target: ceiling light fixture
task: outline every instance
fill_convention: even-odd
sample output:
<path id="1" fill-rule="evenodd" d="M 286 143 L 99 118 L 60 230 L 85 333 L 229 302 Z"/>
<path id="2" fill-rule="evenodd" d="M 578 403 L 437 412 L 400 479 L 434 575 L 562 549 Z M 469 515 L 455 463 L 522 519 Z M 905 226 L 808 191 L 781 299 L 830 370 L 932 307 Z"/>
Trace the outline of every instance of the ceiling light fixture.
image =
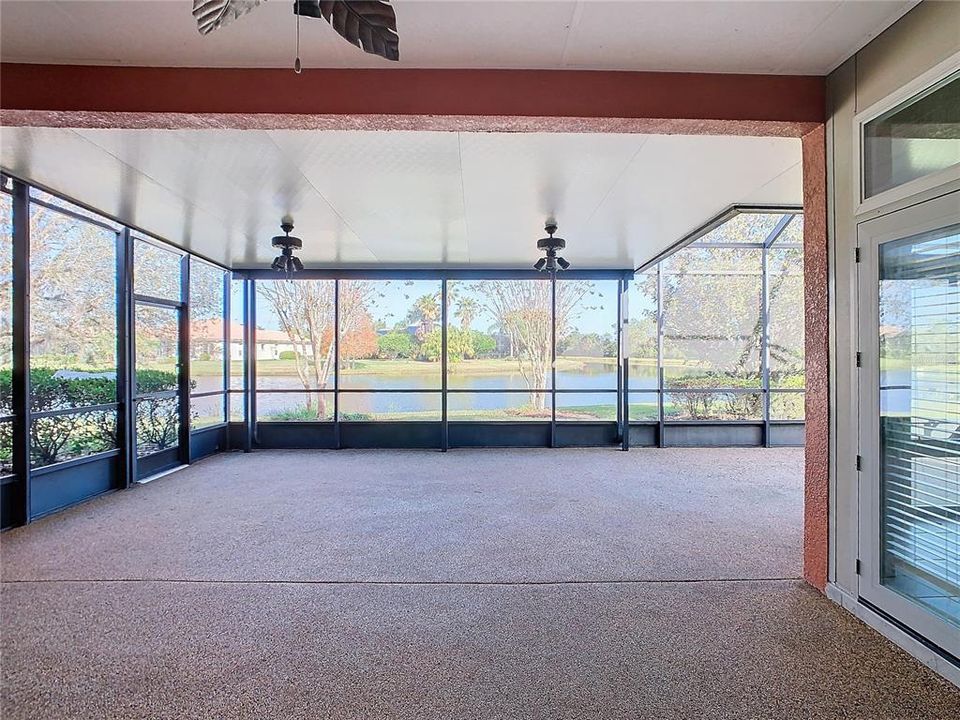
<path id="1" fill-rule="evenodd" d="M 545 230 L 549 236 L 538 240 L 537 245 L 538 249 L 545 252 L 545 257 L 539 259 L 534 265 L 535 270 L 553 273 L 566 270 L 570 267 L 570 263 L 556 253 L 565 248 L 565 239 L 554 237 L 559 225 L 553 220 L 548 220 L 545 226 Z"/>
<path id="2" fill-rule="evenodd" d="M 294 228 L 292 217 L 287 216 L 282 219 L 280 228 L 284 231 L 285 235 L 280 235 L 272 237 L 272 247 L 281 248 L 281 254 L 274 259 L 271 268 L 278 272 L 284 272 L 289 276 L 304 269 L 300 259 L 293 255 L 294 250 L 302 250 L 302 240 L 289 234 Z"/>

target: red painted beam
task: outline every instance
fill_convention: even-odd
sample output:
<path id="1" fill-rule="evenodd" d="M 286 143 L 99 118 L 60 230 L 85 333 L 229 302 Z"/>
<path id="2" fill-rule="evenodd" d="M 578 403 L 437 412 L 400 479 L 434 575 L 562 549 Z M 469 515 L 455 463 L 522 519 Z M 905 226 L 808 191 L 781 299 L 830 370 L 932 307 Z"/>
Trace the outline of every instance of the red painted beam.
<path id="1" fill-rule="evenodd" d="M 802 76 L 611 72 L 601 71 L 458 70 L 388 70 L 338 69 L 306 70 L 301 76 L 288 69 L 157 68 L 16 64 L 0 63 L 0 107 L 7 110 L 72 111 L 151 113 L 206 113 L 339 115 L 490 116 L 581 118 L 641 118 L 798 123 L 824 122 L 824 78 Z"/>

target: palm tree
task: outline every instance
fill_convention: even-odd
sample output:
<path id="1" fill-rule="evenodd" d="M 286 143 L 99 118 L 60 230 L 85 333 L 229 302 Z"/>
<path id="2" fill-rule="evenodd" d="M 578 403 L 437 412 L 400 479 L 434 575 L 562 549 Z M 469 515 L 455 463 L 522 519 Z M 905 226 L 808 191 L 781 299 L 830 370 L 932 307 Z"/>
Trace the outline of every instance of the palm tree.
<path id="1" fill-rule="evenodd" d="M 410 320 L 419 324 L 418 335 L 424 336 L 432 330 L 441 313 L 437 296 L 434 294 L 426 294 L 419 297 L 414 303 L 408 316 Z"/>
<path id="2" fill-rule="evenodd" d="M 479 306 L 475 299 L 469 297 L 463 297 L 458 301 L 456 309 L 456 315 L 460 321 L 461 329 L 465 331 L 469 331 L 471 327 L 472 323 L 476 316 Z"/>

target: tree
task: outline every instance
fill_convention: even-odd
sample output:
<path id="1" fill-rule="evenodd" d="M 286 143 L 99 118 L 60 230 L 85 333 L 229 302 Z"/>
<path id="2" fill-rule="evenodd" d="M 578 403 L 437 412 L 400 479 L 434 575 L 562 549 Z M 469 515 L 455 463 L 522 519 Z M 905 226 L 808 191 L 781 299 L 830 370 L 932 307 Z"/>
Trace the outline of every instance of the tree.
<path id="1" fill-rule="evenodd" d="M 440 360 L 442 353 L 442 333 L 440 329 L 435 329 L 425 336 L 420 346 L 420 354 L 425 360 L 433 362 Z M 450 339 L 448 334 L 448 360 L 454 361 L 450 353 L 450 348 L 449 343 Z"/>
<path id="2" fill-rule="evenodd" d="M 449 327 L 447 331 L 447 358 L 449 363 L 455 363 L 474 356 L 475 352 L 473 344 L 473 333 L 454 327 Z M 426 335 L 420 348 L 420 354 L 423 359 L 433 362 L 441 359 L 442 351 L 442 329 L 436 328 Z"/>
<path id="3" fill-rule="evenodd" d="M 735 386 L 738 379 L 748 379 L 750 388 L 760 383 L 760 357 L 765 329 L 761 312 L 762 274 L 762 249 L 754 247 L 714 247 L 697 244 L 677 252 L 661 265 L 664 339 L 664 358 L 692 362 L 702 367 L 701 375 L 718 387 Z M 803 372 L 803 308 L 802 249 L 778 248 L 775 244 L 768 252 L 767 284 L 769 324 L 767 328 L 771 375 L 778 385 Z M 743 221 L 727 223 L 717 230 L 731 226 L 715 239 L 725 242 L 758 242 L 764 239 L 779 216 L 745 216 Z M 642 317 L 637 336 L 631 335 L 631 353 L 636 356 L 636 343 L 655 339 L 655 315 L 650 311 Z M 638 277 L 637 288 L 655 297 L 656 275 Z M 688 383 L 685 379 L 673 379 L 673 384 Z"/>
<path id="4" fill-rule="evenodd" d="M 489 355 L 495 352 L 497 348 L 496 340 L 492 336 L 482 332 L 473 330 L 470 333 L 473 350 L 473 357 L 480 357 Z"/>
<path id="5" fill-rule="evenodd" d="M 296 352 L 295 368 L 304 390 L 323 390 L 327 388 L 333 369 L 334 337 L 333 321 L 335 284 L 331 281 L 315 280 L 279 280 L 258 283 L 258 291 L 271 302 L 282 329 L 286 333 Z M 364 324 L 371 322 L 365 305 L 374 291 L 371 283 L 364 281 L 340 282 L 339 314 L 340 318 L 340 336 L 346 338 L 357 333 Z M 324 393 L 307 393 L 307 411 L 316 410 L 316 417 L 321 418 L 326 416 L 326 403 Z"/>
<path id="6" fill-rule="evenodd" d="M 461 329 L 465 331 L 469 331 L 479 309 L 479 305 L 475 299 L 469 296 L 465 296 L 458 299 L 455 314 L 459 320 Z"/>
<path id="7" fill-rule="evenodd" d="M 34 366 L 46 362 L 64 366 L 84 365 L 96 369 L 115 369 L 116 345 L 116 274 L 115 267 L 116 237 L 113 232 L 38 205 L 33 205 L 31 211 L 31 348 Z M 0 290 L 7 293 L 10 278 Z M 150 330 L 147 326 L 142 337 L 148 337 Z"/>
<path id="8" fill-rule="evenodd" d="M 191 360 L 222 360 L 225 350 L 223 341 L 224 319 L 224 288 L 227 281 L 225 271 L 208 263 L 190 259 L 189 293 L 191 331 Z"/>
<path id="9" fill-rule="evenodd" d="M 423 341 L 424 337 L 433 330 L 441 315 L 440 303 L 436 294 L 425 294 L 416 299 L 408 314 L 407 318 L 408 322 L 417 324 L 418 326 L 416 333 L 419 340 Z"/>
<path id="10" fill-rule="evenodd" d="M 385 359 L 410 358 L 414 352 L 414 344 L 410 335 L 406 332 L 392 332 L 377 337 L 377 352 L 378 356 Z"/>
<path id="11" fill-rule="evenodd" d="M 576 331 L 571 333 L 558 344 L 558 354 L 575 357 L 616 357 L 617 351 L 615 335 L 595 333 L 581 333 Z"/>
<path id="12" fill-rule="evenodd" d="M 550 280 L 494 280 L 482 284 L 479 290 L 487 307 L 505 333 L 510 337 L 511 355 L 516 354 L 519 371 L 530 392 L 530 402 L 535 410 L 545 409 L 545 393 L 540 391 L 550 386 L 548 376 L 553 352 L 553 334 L 551 324 L 552 291 Z M 558 343 L 568 334 L 572 316 L 582 300 L 592 287 L 590 283 L 578 281 L 556 281 L 556 331 Z"/>
<path id="13" fill-rule="evenodd" d="M 341 361 L 375 357 L 378 353 L 379 345 L 379 339 L 370 314 L 365 308 L 360 308 L 357 313 L 357 317 L 350 331 L 342 333 L 339 339 L 340 344 L 339 355 Z"/>
<path id="14" fill-rule="evenodd" d="M 689 247 L 670 257 L 662 267 L 662 297 L 664 337 L 663 350 L 665 359 L 693 361 L 707 369 L 716 369 L 736 377 L 759 373 L 760 314 L 761 288 L 761 257 L 759 249 L 734 248 Z M 657 282 L 654 276 L 643 281 L 648 284 Z"/>

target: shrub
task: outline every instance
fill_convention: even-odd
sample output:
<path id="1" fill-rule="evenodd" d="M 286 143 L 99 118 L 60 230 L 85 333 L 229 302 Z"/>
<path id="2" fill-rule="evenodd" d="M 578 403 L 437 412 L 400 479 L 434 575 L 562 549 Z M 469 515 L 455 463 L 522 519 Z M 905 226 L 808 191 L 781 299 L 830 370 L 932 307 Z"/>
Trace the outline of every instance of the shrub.
<path id="1" fill-rule="evenodd" d="M 760 373 L 735 375 L 724 373 L 705 373 L 700 375 L 676 378 L 670 381 L 670 397 L 679 417 L 686 419 L 716 419 L 721 420 L 758 419 L 763 417 L 763 401 L 760 389 Z M 803 395 L 798 393 L 780 394 L 779 414 L 799 417 L 803 417 Z M 781 376 L 778 386 L 788 388 L 802 388 L 804 381 L 803 373 Z M 723 388 L 713 392 L 683 392 L 682 388 Z M 755 393 L 726 393 L 725 388 L 757 390 Z"/>
<path id="2" fill-rule="evenodd" d="M 478 331 L 471 331 L 471 339 L 474 357 L 480 358 L 488 356 L 495 352 L 497 348 L 497 344 L 494 337 L 488 334 Z"/>
<path id="3" fill-rule="evenodd" d="M 33 419 L 30 429 L 31 463 L 35 466 L 43 466 L 78 456 L 104 451 L 118 446 L 115 410 L 87 410 L 83 408 L 117 402 L 116 379 L 107 377 L 85 377 L 73 378 L 57 377 L 56 370 L 49 368 L 35 368 L 30 371 L 31 410 L 36 413 L 77 408 L 77 412 Z M 138 444 L 142 447 L 162 449 L 176 443 L 178 418 L 176 397 L 141 401 L 137 421 Z M 139 394 L 177 389 L 176 373 L 154 370 L 139 370 L 136 377 Z M 12 415 L 12 370 L 0 370 L 0 414 Z M 7 461 L 3 454 L 9 454 L 10 442 L 0 435 L 0 461 Z M 11 423 L 4 423 L 2 433 L 9 433 Z"/>
<path id="4" fill-rule="evenodd" d="M 370 414 L 359 412 L 342 412 L 340 415 L 340 419 L 344 421 L 367 421 L 372 420 L 372 416 Z"/>
<path id="5" fill-rule="evenodd" d="M 440 360 L 442 353 L 442 337 L 441 330 L 435 329 L 425 336 L 420 347 L 420 356 L 425 360 L 432 362 Z M 448 336 L 448 357 L 450 362 L 455 362 L 460 359 L 455 357 L 450 348 L 450 339 Z"/>
<path id="6" fill-rule="evenodd" d="M 295 351 L 289 350 L 284 350 L 279 353 L 279 360 L 296 360 L 297 355 Z"/>
<path id="7" fill-rule="evenodd" d="M 466 330 L 454 327 L 449 327 L 447 333 L 447 354 L 449 363 L 456 363 L 466 359 L 471 359 L 484 354 L 489 354 L 495 351 L 497 346 L 495 339 L 491 336 L 478 331 Z M 430 361 L 438 361 L 442 353 L 442 335 L 440 329 L 435 329 L 426 335 L 420 349 L 421 358 Z"/>
<path id="8" fill-rule="evenodd" d="M 413 358 L 415 350 L 413 339 L 407 332 L 392 332 L 377 337 L 377 353 L 379 357 L 384 359 Z"/>
<path id="9" fill-rule="evenodd" d="M 280 410 L 270 413 L 267 419 L 271 421 L 283 421 L 287 422 L 296 421 L 315 421 L 318 419 L 316 410 L 305 407 L 300 407 L 296 408 Z"/>
<path id="10" fill-rule="evenodd" d="M 671 380 L 670 384 L 671 388 L 733 388 L 756 389 L 758 393 L 694 392 L 684 392 L 675 389 L 670 392 L 672 403 L 683 419 L 711 419 L 728 420 L 762 418 L 762 399 L 760 393 L 760 378 L 758 373 L 743 375 L 731 375 L 724 373 L 706 373 L 701 375 L 682 377 Z"/>

